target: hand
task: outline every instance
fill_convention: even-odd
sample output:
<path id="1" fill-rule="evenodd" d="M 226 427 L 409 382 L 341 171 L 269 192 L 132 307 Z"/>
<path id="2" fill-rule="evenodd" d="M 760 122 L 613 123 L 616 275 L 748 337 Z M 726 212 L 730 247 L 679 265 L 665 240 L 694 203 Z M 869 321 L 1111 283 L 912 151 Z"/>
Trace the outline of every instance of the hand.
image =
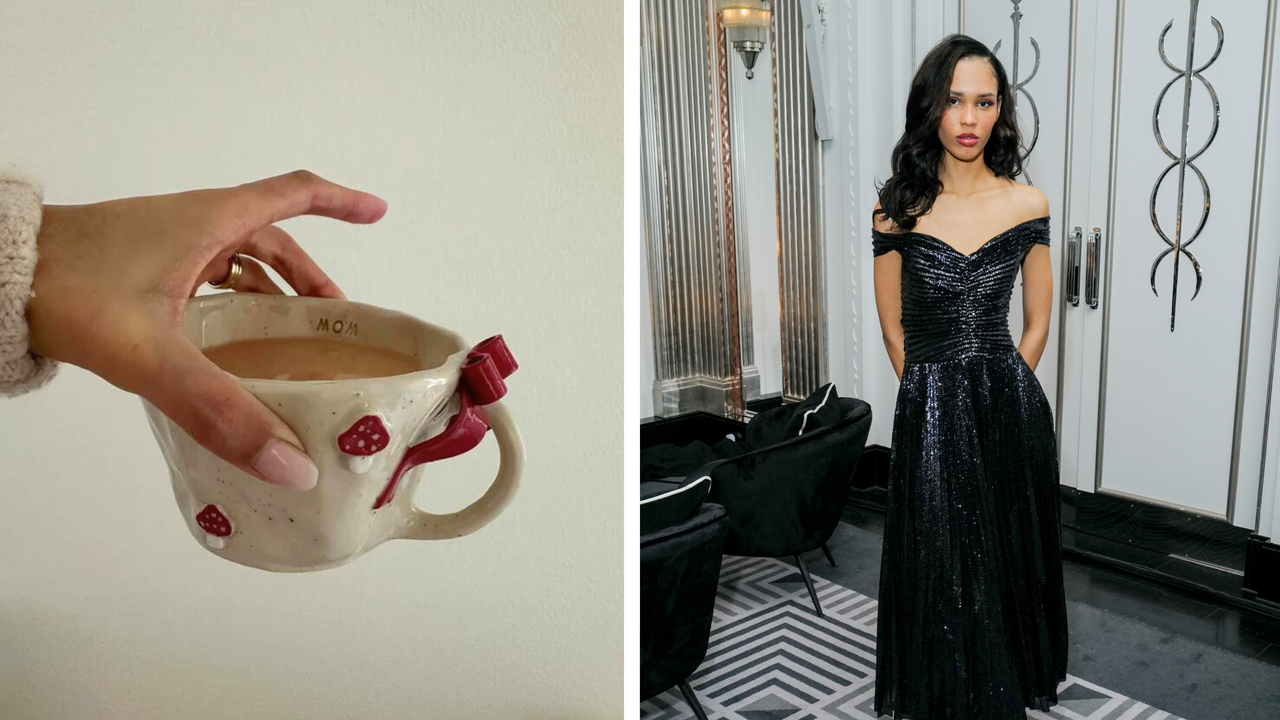
<path id="1" fill-rule="evenodd" d="M 38 240 L 33 296 L 27 307 L 31 352 L 93 372 L 118 387 L 147 399 L 206 449 L 263 481 L 303 490 L 314 487 L 318 472 L 288 425 L 206 357 L 185 336 L 181 322 L 186 302 L 205 281 L 219 282 L 228 275 L 230 256 L 242 252 L 243 273 L 233 290 L 282 294 L 256 259 L 272 267 L 300 295 L 346 299 L 342 292 L 286 231 L 272 224 L 298 215 L 319 215 L 354 223 L 375 223 L 386 212 L 386 203 L 375 196 L 336 185 L 304 170 L 228 188 L 208 189 L 79 205 L 45 205 Z"/>

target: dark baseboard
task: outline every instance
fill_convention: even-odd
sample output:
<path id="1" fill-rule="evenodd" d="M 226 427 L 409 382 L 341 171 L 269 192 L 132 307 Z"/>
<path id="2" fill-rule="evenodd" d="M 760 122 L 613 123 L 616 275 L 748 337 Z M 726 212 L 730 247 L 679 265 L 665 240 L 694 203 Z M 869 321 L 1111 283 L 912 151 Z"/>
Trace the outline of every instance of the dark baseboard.
<path id="1" fill-rule="evenodd" d="M 707 411 L 696 411 L 666 418 L 651 417 L 641 420 L 641 448 L 666 443 L 683 444 L 698 439 L 712 444 L 730 433 L 741 432 L 746 427 L 744 423 Z M 760 413 L 783 405 L 781 392 L 756 399 L 746 403 L 746 409 L 754 413 Z"/>
<path id="2" fill-rule="evenodd" d="M 1247 528 L 1237 527 L 1227 521 L 1195 515 L 1172 508 L 1100 492 L 1083 492 L 1064 486 L 1062 490 L 1063 510 L 1062 524 L 1093 536 L 1183 559 L 1239 573 L 1244 573 L 1246 542 L 1252 532 Z"/>
<path id="3" fill-rule="evenodd" d="M 1159 565 L 1123 559 L 1136 553 L 1132 547 L 1117 546 L 1113 541 L 1102 541 L 1080 533 L 1071 528 L 1063 527 L 1063 556 L 1076 561 L 1121 570 L 1150 580 L 1174 587 L 1203 599 L 1280 621 L 1280 602 L 1263 599 L 1254 591 L 1244 587 L 1243 577 L 1165 555 Z M 1273 567 L 1268 572 L 1274 575 L 1278 568 Z"/>
<path id="4" fill-rule="evenodd" d="M 1280 609 L 1280 544 L 1270 543 L 1269 538 L 1256 534 L 1250 534 L 1246 542 L 1246 558 L 1242 592 L 1244 598 L 1269 603 Z"/>
<path id="5" fill-rule="evenodd" d="M 876 444 L 872 444 L 865 447 L 855 469 L 852 485 L 853 490 L 870 490 L 877 489 L 882 491 L 879 497 L 883 498 L 883 492 L 887 487 L 887 480 L 890 455 L 889 448 Z"/>
<path id="6" fill-rule="evenodd" d="M 1251 532 L 1223 520 L 1209 518 L 1150 503 L 1062 486 L 1063 556 L 1111 566 L 1240 608 L 1280 620 L 1280 581 L 1280 548 Z"/>
<path id="7" fill-rule="evenodd" d="M 654 418 L 642 422 L 640 430 L 640 448 L 646 448 L 663 443 L 686 444 L 695 440 L 701 440 L 710 444 L 718 441 L 731 433 L 742 432 L 745 427 L 745 423 L 704 411 L 697 411 L 669 418 Z"/>
<path id="8" fill-rule="evenodd" d="M 746 409 L 754 413 L 760 413 L 774 408 L 779 407 L 783 404 L 783 397 L 781 392 L 778 392 L 752 400 L 746 403 Z"/>

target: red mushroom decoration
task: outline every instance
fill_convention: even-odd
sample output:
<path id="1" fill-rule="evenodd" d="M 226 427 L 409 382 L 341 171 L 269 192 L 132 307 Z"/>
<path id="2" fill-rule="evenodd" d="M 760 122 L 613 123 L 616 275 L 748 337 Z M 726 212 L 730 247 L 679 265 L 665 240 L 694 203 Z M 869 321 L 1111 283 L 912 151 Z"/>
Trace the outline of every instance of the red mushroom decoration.
<path id="1" fill-rule="evenodd" d="M 216 504 L 208 504 L 196 515 L 196 522 L 206 533 L 206 542 L 209 547 L 216 549 L 224 549 L 227 539 L 233 532 L 233 527 L 230 520 Z"/>
<path id="2" fill-rule="evenodd" d="M 377 413 L 363 416 L 357 420 L 344 432 L 338 437 L 337 444 L 340 450 L 346 455 L 349 469 L 358 474 L 366 472 L 371 465 L 373 456 L 387 447 L 390 439 L 390 433 L 381 417 Z"/>

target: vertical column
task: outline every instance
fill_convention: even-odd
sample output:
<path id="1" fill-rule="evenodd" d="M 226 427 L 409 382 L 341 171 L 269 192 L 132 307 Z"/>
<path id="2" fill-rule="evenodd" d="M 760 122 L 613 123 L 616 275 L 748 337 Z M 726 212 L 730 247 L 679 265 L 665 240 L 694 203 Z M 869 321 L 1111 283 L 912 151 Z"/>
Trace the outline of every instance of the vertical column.
<path id="1" fill-rule="evenodd" d="M 760 374 L 754 358 L 754 333 L 750 263 L 751 236 L 744 230 L 749 227 L 746 215 L 737 199 L 742 196 L 749 178 L 743 174 L 747 149 L 744 143 L 744 122 L 746 118 L 742 101 L 743 88 L 741 73 L 732 72 L 733 63 L 738 61 L 727 40 L 723 24 L 717 16 L 717 33 L 715 47 L 717 58 L 717 104 L 721 126 L 721 156 L 732 160 L 721 179 L 721 194 L 724 199 L 723 205 L 728 211 L 725 218 L 726 238 L 732 240 L 736 262 L 739 322 L 738 326 L 741 339 L 742 387 L 744 401 L 760 398 Z M 714 0 L 709 0 L 709 12 L 714 13 Z"/>

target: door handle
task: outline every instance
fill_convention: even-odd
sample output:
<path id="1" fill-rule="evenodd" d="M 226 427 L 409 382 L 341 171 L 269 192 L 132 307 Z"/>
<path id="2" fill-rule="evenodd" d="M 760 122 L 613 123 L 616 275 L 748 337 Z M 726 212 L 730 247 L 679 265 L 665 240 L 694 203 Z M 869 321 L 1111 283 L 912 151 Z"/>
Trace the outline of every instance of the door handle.
<path id="1" fill-rule="evenodd" d="M 1080 255 L 1080 244 L 1082 236 L 1082 230 L 1081 226 L 1076 226 L 1068 238 L 1066 264 L 1065 270 L 1066 274 L 1065 287 L 1067 295 L 1066 299 L 1073 306 L 1079 305 Z"/>
<path id="2" fill-rule="evenodd" d="M 1100 228 L 1095 227 L 1089 236 L 1085 251 L 1085 299 L 1089 307 L 1094 309 L 1098 308 L 1098 271 L 1099 265 L 1098 261 L 1101 236 Z"/>

